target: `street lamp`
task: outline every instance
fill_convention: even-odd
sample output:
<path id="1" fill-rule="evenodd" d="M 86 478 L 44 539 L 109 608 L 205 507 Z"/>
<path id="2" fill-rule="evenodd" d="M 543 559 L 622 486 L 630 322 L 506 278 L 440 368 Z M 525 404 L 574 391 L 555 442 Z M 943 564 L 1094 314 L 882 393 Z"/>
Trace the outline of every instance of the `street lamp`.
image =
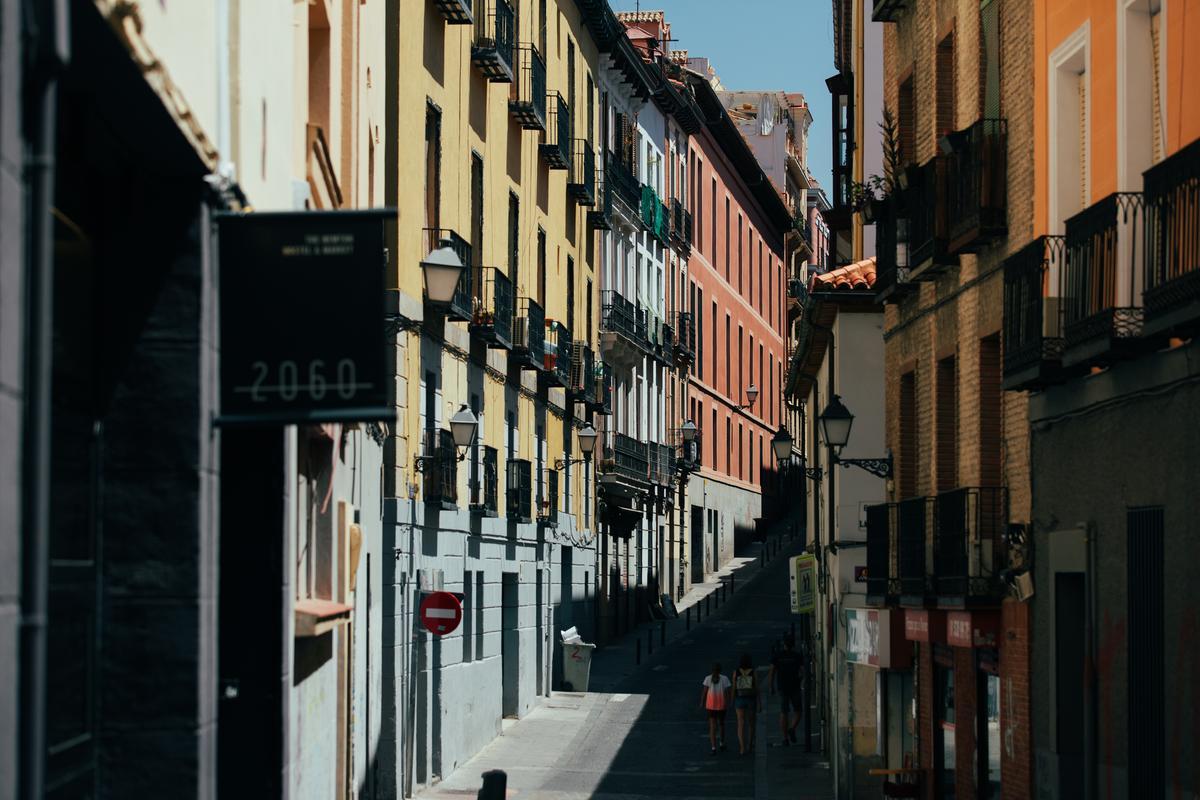
<path id="1" fill-rule="evenodd" d="M 848 442 L 854 416 L 841 401 L 839 396 L 835 394 L 830 403 L 818 418 L 826 445 L 832 449 L 832 463 L 845 467 L 856 466 L 880 478 L 889 479 L 893 476 L 893 461 L 890 451 L 885 458 L 857 459 L 844 459 L 840 457 L 840 451 Z"/>
<path id="2" fill-rule="evenodd" d="M 772 440 L 771 445 L 776 461 L 781 465 L 791 459 L 793 448 L 793 439 L 785 427 L 781 425 Z"/>
<path id="3" fill-rule="evenodd" d="M 465 268 L 459 256 L 453 248 L 449 240 L 442 240 L 437 248 L 427 255 L 420 265 L 424 276 L 426 297 L 431 303 L 445 305 L 452 301 Z"/>
<path id="4" fill-rule="evenodd" d="M 750 409 L 755 403 L 759 394 L 759 389 L 752 383 L 744 392 L 747 402 L 738 406 L 739 409 L 744 410 Z"/>
<path id="5" fill-rule="evenodd" d="M 598 433 L 591 424 L 587 423 L 576 434 L 582 458 L 576 459 L 569 458 L 555 460 L 555 470 L 563 470 L 569 465 L 575 463 L 586 463 L 590 461 L 598 438 Z"/>
<path id="6" fill-rule="evenodd" d="M 690 444 L 695 441 L 698 430 L 697 426 L 689 419 L 683 425 L 680 429 L 682 440 L 684 444 Z"/>
<path id="7" fill-rule="evenodd" d="M 451 438 L 458 453 L 457 460 L 462 461 L 466 459 L 470 447 L 474 441 L 478 430 L 478 419 L 465 404 L 450 419 Z M 427 466 L 431 463 L 439 461 L 447 457 L 439 453 L 434 455 L 417 455 L 414 460 L 414 468 L 416 472 L 424 472 Z"/>

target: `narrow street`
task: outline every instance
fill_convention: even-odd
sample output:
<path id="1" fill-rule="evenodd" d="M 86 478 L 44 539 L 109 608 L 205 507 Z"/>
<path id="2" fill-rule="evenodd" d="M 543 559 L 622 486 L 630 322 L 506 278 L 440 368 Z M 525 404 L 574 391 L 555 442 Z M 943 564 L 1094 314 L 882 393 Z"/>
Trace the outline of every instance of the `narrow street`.
<path id="1" fill-rule="evenodd" d="M 507 721 L 504 734 L 440 784 L 418 797 L 429 799 L 474 796 L 484 772 L 499 768 L 508 774 L 508 796 L 538 800 L 570 800 L 577 798 L 703 797 L 708 798 L 789 798 L 799 800 L 833 797 L 828 764 L 820 753 L 805 754 L 802 729 L 798 746 L 782 747 L 778 730 L 778 699 L 767 695 L 757 724 L 758 748 L 748 756 L 738 757 L 735 718 L 732 709 L 726 723 L 727 750 L 712 756 L 709 751 L 704 713 L 699 708 L 699 688 L 713 661 L 719 661 L 727 675 L 742 652 L 749 651 L 762 672 L 764 690 L 771 643 L 789 627 L 787 549 L 760 569 L 753 561 L 738 575 L 738 589 L 713 616 L 659 648 L 629 675 L 612 657 L 629 658 L 630 647 L 616 647 L 597 652 L 590 693 L 556 692 L 541 707 L 519 722 Z M 819 737 L 814 736 L 813 749 L 819 751 Z"/>

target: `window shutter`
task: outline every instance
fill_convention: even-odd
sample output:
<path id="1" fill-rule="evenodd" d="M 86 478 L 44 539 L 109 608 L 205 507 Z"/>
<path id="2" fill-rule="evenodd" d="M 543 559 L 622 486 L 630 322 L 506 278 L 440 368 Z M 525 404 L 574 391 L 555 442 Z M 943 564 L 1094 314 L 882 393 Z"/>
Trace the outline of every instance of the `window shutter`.
<path id="1" fill-rule="evenodd" d="M 1081 72 L 1078 76 L 1077 86 L 1079 115 L 1078 124 L 1079 150 L 1080 156 L 1079 173 L 1080 179 L 1079 186 L 1081 207 L 1086 208 L 1089 204 L 1087 185 L 1088 166 L 1087 161 L 1087 109 L 1088 105 L 1087 88 L 1087 72 Z"/>
<path id="2" fill-rule="evenodd" d="M 915 163 L 916 159 L 915 132 L 916 127 L 913 78 L 911 74 L 899 87 L 898 98 L 898 118 L 900 155 L 902 164 Z"/>
<path id="3" fill-rule="evenodd" d="M 1002 485 L 1002 400 L 1003 396 L 1002 377 L 1002 362 L 999 335 L 992 335 L 980 340 L 979 355 L 979 427 L 980 487 L 995 487 Z"/>
<path id="4" fill-rule="evenodd" d="M 952 30 L 937 46 L 936 59 L 936 137 L 954 130 L 955 124 L 955 97 L 954 38 L 955 34 Z"/>
<path id="5" fill-rule="evenodd" d="M 984 0 L 981 9 L 980 23 L 981 63 L 982 114 L 984 119 L 998 119 L 1002 116 L 1001 105 L 1001 56 L 1000 27 L 1000 0 Z"/>
<path id="6" fill-rule="evenodd" d="M 899 405 L 900 427 L 900 464 L 899 477 L 900 499 L 915 497 L 917 493 L 919 467 L 918 462 L 918 423 L 916 409 L 916 374 L 914 370 L 901 375 Z"/>
<path id="7" fill-rule="evenodd" d="M 1161 26 L 1162 14 L 1160 10 L 1152 13 L 1150 20 L 1150 27 L 1153 63 L 1152 70 L 1152 162 L 1157 163 L 1163 159 L 1163 139 L 1164 135 L 1162 119 L 1161 66 Z"/>
<path id="8" fill-rule="evenodd" d="M 957 413 L 956 358 L 951 356 L 938 361 L 936 394 L 937 434 L 936 448 L 937 466 L 937 486 L 939 491 L 953 489 L 957 487 Z"/>

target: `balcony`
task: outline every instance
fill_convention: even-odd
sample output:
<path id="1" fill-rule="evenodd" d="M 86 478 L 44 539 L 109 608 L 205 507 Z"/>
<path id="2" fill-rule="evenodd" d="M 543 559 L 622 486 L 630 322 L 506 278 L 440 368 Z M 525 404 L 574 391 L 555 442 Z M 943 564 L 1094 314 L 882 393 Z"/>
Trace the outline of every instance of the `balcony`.
<path id="1" fill-rule="evenodd" d="M 609 431 L 604 433 L 599 470 L 603 483 L 610 485 L 617 483 L 625 484 L 628 488 L 645 489 L 648 485 L 650 477 L 649 445 L 624 434 Z"/>
<path id="2" fill-rule="evenodd" d="M 690 312 L 678 312 L 677 318 L 676 341 L 676 355 L 677 363 L 689 365 L 694 363 L 696 354 L 696 333 L 694 315 Z"/>
<path id="3" fill-rule="evenodd" d="M 948 157 L 938 156 L 919 167 L 910 167 L 908 171 L 908 187 L 905 191 L 905 208 L 908 214 L 910 280 L 931 280 L 959 262 L 948 250 L 948 217 L 945 191 Z"/>
<path id="4" fill-rule="evenodd" d="M 558 526 L 559 506 L 559 472 L 553 469 L 544 469 L 543 478 L 539 488 L 540 497 L 539 497 L 537 521 L 543 526 L 555 528 Z"/>
<path id="5" fill-rule="evenodd" d="M 593 393 L 586 405 L 589 410 L 602 415 L 611 415 L 612 411 L 613 379 L 612 367 L 596 359 L 593 364 L 594 382 Z"/>
<path id="6" fill-rule="evenodd" d="M 675 448 L 667 444 L 651 443 L 648 448 L 648 453 L 650 461 L 650 478 L 652 483 L 661 486 L 669 486 L 673 484 L 675 477 L 675 471 L 677 458 Z"/>
<path id="7" fill-rule="evenodd" d="M 451 247 L 462 262 L 468 268 L 464 270 L 453 298 L 449 304 L 438 305 L 446 314 L 447 319 L 471 323 L 472 317 L 472 263 L 472 252 L 471 245 L 453 230 L 426 228 L 424 232 L 425 253 L 430 253 L 441 247 Z"/>
<path id="8" fill-rule="evenodd" d="M 1043 235 L 1004 261 L 1004 390 L 1035 390 L 1044 388 L 1062 379 L 1063 334 L 1060 289 L 1064 264 L 1064 237 Z"/>
<path id="9" fill-rule="evenodd" d="M 606 175 L 600 175 L 598 179 L 597 194 L 597 204 L 588 211 L 588 222 L 595 230 L 613 230 L 613 192 L 611 183 Z"/>
<path id="10" fill-rule="evenodd" d="M 671 214 L 671 222 L 670 231 L 671 243 L 676 246 L 683 257 L 687 257 L 690 252 L 693 240 L 693 222 L 691 213 L 687 210 L 679 199 L 673 197 L 670 202 Z"/>
<path id="11" fill-rule="evenodd" d="M 908 4 L 908 0 L 873 0 L 872 11 L 872 20 L 876 22 L 898 22 Z"/>
<path id="12" fill-rule="evenodd" d="M 489 348 L 511 350 L 513 345 L 513 327 L 514 293 L 511 281 L 503 271 L 494 267 L 482 267 L 476 269 L 475 281 L 479 291 L 479 296 L 475 306 L 470 327 L 471 333 L 486 342 Z"/>
<path id="13" fill-rule="evenodd" d="M 547 73 L 545 61 L 535 46 L 531 44 L 522 44 L 517 51 L 517 67 L 510 93 L 509 112 L 523 129 L 542 131 L 546 130 L 547 112 Z"/>
<path id="14" fill-rule="evenodd" d="M 1194 336 L 1200 329 L 1200 141 L 1191 144 L 1144 173 L 1144 192 L 1147 220 L 1147 249 L 1144 298 L 1145 314 L 1144 335 Z"/>
<path id="15" fill-rule="evenodd" d="M 675 334 L 673 328 L 664 321 L 660 326 L 658 358 L 665 367 L 673 368 L 676 364 Z"/>
<path id="16" fill-rule="evenodd" d="M 473 21 L 472 0 L 433 0 L 433 4 L 440 12 L 449 24 L 471 24 Z"/>
<path id="17" fill-rule="evenodd" d="M 1066 280 L 1064 288 L 1065 343 L 1063 357 L 1064 366 L 1104 365 L 1133 353 L 1139 345 L 1143 319 L 1141 303 L 1145 237 L 1143 196 L 1139 193 L 1117 192 L 1104 198 L 1066 221 Z"/>
<path id="18" fill-rule="evenodd" d="M 879 302 L 897 302 L 917 288 L 910 281 L 909 258 L 909 224 L 908 213 L 905 207 L 905 193 L 898 191 L 891 196 L 879 202 L 875 220 L 877 264 L 877 280 L 874 288 Z"/>
<path id="19" fill-rule="evenodd" d="M 424 444 L 424 453 L 419 465 L 421 469 L 423 488 L 423 498 L 426 504 L 438 506 L 448 511 L 457 508 L 457 452 L 451 432 L 447 430 L 431 430 L 425 431 Z"/>
<path id="20" fill-rule="evenodd" d="M 546 323 L 543 308 L 531 298 L 518 298 L 513 329 L 513 356 L 510 360 L 510 364 L 515 364 L 524 370 L 540 371 L 544 369 Z"/>
<path id="21" fill-rule="evenodd" d="M 893 602 L 900 592 L 898 554 L 898 511 L 896 503 L 883 503 L 866 507 L 867 580 L 866 601 L 868 605 L 883 606 Z"/>
<path id="22" fill-rule="evenodd" d="M 930 553 L 936 516 L 935 497 L 916 497 L 897 502 L 898 548 L 897 558 L 900 588 L 900 605 L 910 607 L 923 607 L 932 595 L 929 577 Z"/>
<path id="23" fill-rule="evenodd" d="M 672 217 L 668 205 L 660 199 L 656 198 L 659 207 L 657 211 L 657 219 L 662 221 L 655 232 L 656 237 L 664 247 L 670 246 L 671 236 Z"/>
<path id="24" fill-rule="evenodd" d="M 473 63 L 489 81 L 507 83 L 512 82 L 513 76 L 515 29 L 515 12 L 509 0 L 474 0 L 477 5 L 474 22 L 475 26 L 475 38 L 471 53 Z"/>
<path id="25" fill-rule="evenodd" d="M 1007 125 L 1005 119 L 982 119 L 966 129 L 947 136 L 953 152 L 945 159 L 946 171 L 945 195 L 947 204 L 948 252 L 953 255 L 977 252 L 1007 234 Z"/>
<path id="26" fill-rule="evenodd" d="M 661 241 L 666 241 L 667 235 L 667 218 L 664 213 L 664 208 L 653 188 L 647 185 L 642 185 L 640 192 L 640 218 L 643 226 L 657 239 Z"/>
<path id="27" fill-rule="evenodd" d="M 470 510 L 474 513 L 487 517 L 496 517 L 498 513 L 498 452 L 496 448 L 484 446 L 482 450 L 482 456 L 477 468 L 477 478 L 472 482 Z"/>
<path id="28" fill-rule="evenodd" d="M 603 356 L 607 359 L 618 364 L 629 366 L 639 362 L 647 352 L 649 345 L 646 334 L 645 312 L 637 307 L 614 290 L 603 290 L 601 294 L 600 350 Z"/>
<path id="29" fill-rule="evenodd" d="M 586 404 L 590 403 L 596 396 L 596 378 L 595 361 L 592 350 L 588 342 L 583 340 L 578 340 L 573 343 L 570 379 L 569 386 L 569 395 L 571 399 Z"/>
<path id="30" fill-rule="evenodd" d="M 511 459 L 507 462 L 506 503 L 506 512 L 510 521 L 522 523 L 533 522 L 532 484 L 532 465 L 529 460 Z"/>
<path id="31" fill-rule="evenodd" d="M 939 606 L 950 607 L 997 604 L 1003 595 L 1000 572 L 1007 567 L 1007 548 L 1004 538 L 1007 525 L 1007 490 L 1002 487 L 974 487 L 942 492 L 937 497 L 936 532 L 934 554 L 934 573 Z"/>
<path id="32" fill-rule="evenodd" d="M 596 190 L 596 175 L 595 152 L 591 142 L 585 139 L 573 139 L 572 144 L 572 163 L 567 185 L 567 195 L 581 206 L 591 206 L 595 204 Z"/>
<path id="33" fill-rule="evenodd" d="M 545 132 L 545 141 L 539 145 L 539 151 L 549 168 L 567 170 L 571 168 L 571 109 L 559 92 L 553 92 L 548 95 L 547 112 L 547 126 Z"/>
<path id="34" fill-rule="evenodd" d="M 544 342 L 543 371 L 548 385 L 566 388 L 570 387 L 572 363 L 572 344 L 571 333 L 565 324 L 550 319 L 546 324 L 546 332 Z"/>
<path id="35" fill-rule="evenodd" d="M 608 150 L 606 158 L 606 180 L 611 183 L 615 199 L 623 204 L 631 219 L 637 218 L 640 213 L 642 188 L 634 173 L 631 165 L 626 163 L 612 152 Z"/>

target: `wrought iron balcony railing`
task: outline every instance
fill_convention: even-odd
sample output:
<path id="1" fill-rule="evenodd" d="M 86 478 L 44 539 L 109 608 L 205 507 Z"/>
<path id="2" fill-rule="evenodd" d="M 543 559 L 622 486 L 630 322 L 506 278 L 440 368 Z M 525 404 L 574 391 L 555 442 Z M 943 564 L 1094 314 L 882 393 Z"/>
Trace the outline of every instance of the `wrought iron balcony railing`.
<path id="1" fill-rule="evenodd" d="M 664 321 L 660 326 L 659 352 L 658 354 L 660 359 L 665 366 L 670 367 L 675 366 L 677 359 L 674 329 Z"/>
<path id="2" fill-rule="evenodd" d="M 874 288 L 878 299 L 883 302 L 896 302 L 915 288 L 910 282 L 909 259 L 909 215 L 906 205 L 906 193 L 897 189 L 891 196 L 879 201 L 875 220 L 877 264 L 877 280 Z"/>
<path id="3" fill-rule="evenodd" d="M 1200 329 L 1200 141 L 1195 141 L 1144 173 L 1144 192 L 1147 220 L 1147 248 L 1145 268 L 1145 333 L 1191 336 Z"/>
<path id="4" fill-rule="evenodd" d="M 908 169 L 908 187 L 905 191 L 905 207 L 908 213 L 910 276 L 911 280 L 926 280 L 957 264 L 957 258 L 948 252 L 948 234 L 946 178 L 948 157 L 938 156 L 918 167 Z"/>
<path id="5" fill-rule="evenodd" d="M 907 606 L 923 606 L 931 595 L 930 576 L 931 559 L 930 554 L 936 517 L 935 497 L 915 497 L 897 502 L 898 538 L 898 562 L 901 604 Z"/>
<path id="6" fill-rule="evenodd" d="M 533 521 L 533 487 L 532 482 L 533 470 L 531 461 L 520 459 L 511 459 L 507 462 L 506 501 L 507 515 L 511 521 L 528 523 Z"/>
<path id="7" fill-rule="evenodd" d="M 656 238 L 665 246 L 669 246 L 671 241 L 671 232 L 672 218 L 670 210 L 666 203 L 657 198 L 658 208 L 656 216 L 657 228 L 655 232 Z"/>
<path id="8" fill-rule="evenodd" d="M 1004 389 L 1009 390 L 1027 390 L 1040 389 L 1055 382 L 1061 374 L 1063 346 L 1061 287 L 1064 265 L 1064 238 L 1059 236 L 1044 236 L 1038 238 L 1004 261 Z"/>
<path id="9" fill-rule="evenodd" d="M 523 129 L 542 131 L 546 129 L 547 115 L 547 73 L 545 60 L 533 44 L 521 44 L 517 51 L 517 67 L 510 93 L 509 108 L 510 112 Z"/>
<path id="10" fill-rule="evenodd" d="M 613 190 L 615 199 L 622 203 L 632 215 L 640 215 L 642 188 L 634 173 L 632 167 L 611 151 L 607 151 L 606 160 L 606 180 L 612 183 Z"/>
<path id="11" fill-rule="evenodd" d="M 675 458 L 673 448 L 667 445 L 659 443 L 650 443 L 647 450 L 650 464 L 649 470 L 651 482 L 658 485 L 670 485 L 673 481 L 673 470 Z"/>
<path id="12" fill-rule="evenodd" d="M 896 503 L 882 503 L 866 507 L 867 579 L 866 595 L 868 605 L 885 605 L 900 595 L 899 566 L 899 546 L 898 510 Z"/>
<path id="13" fill-rule="evenodd" d="M 612 230 L 613 224 L 613 192 L 612 185 L 606 174 L 600 174 L 597 181 L 597 201 L 595 206 L 588 211 L 588 220 L 594 229 L 601 230 Z"/>
<path id="14" fill-rule="evenodd" d="M 498 452 L 496 448 L 484 446 L 482 450 L 480 462 L 478 466 L 478 475 L 471 488 L 471 510 L 484 516 L 495 517 L 498 513 Z"/>
<path id="15" fill-rule="evenodd" d="M 1108 361 L 1127 354 L 1141 335 L 1143 318 L 1142 297 L 1143 264 L 1145 246 L 1144 203 L 1141 193 L 1118 192 L 1107 196 L 1066 221 L 1066 281 L 1064 287 L 1065 344 L 1063 362 L 1065 366 Z"/>
<path id="16" fill-rule="evenodd" d="M 501 269 L 494 267 L 481 267 L 476 269 L 475 283 L 479 291 L 471 321 L 471 332 L 487 343 L 491 349 L 511 349 L 513 345 L 514 293 L 511 281 Z"/>
<path id="17" fill-rule="evenodd" d="M 545 140 L 538 148 L 550 169 L 571 169 L 571 110 L 566 101 L 559 92 L 552 92 L 548 95 L 547 112 L 547 125 L 545 133 Z"/>
<path id="18" fill-rule="evenodd" d="M 937 497 L 936 533 L 934 552 L 934 575 L 939 604 L 962 605 L 983 601 L 997 601 L 1000 596 L 1000 572 L 1007 567 L 1007 549 L 1005 538 L 1008 516 L 1007 490 L 1002 487 L 969 487 L 940 493 Z"/>
<path id="19" fill-rule="evenodd" d="M 607 431 L 603 438 L 603 449 L 601 455 L 600 470 L 601 474 L 613 474 L 622 479 L 637 483 L 649 483 L 650 473 L 649 448 L 647 444 L 624 434 Z"/>
<path id="20" fill-rule="evenodd" d="M 587 404 L 594 400 L 596 392 L 595 361 L 592 348 L 586 340 L 578 340 L 573 343 L 569 391 L 572 399 Z"/>
<path id="21" fill-rule="evenodd" d="M 546 331 L 544 344 L 543 368 L 548 384 L 566 388 L 570 386 L 572 362 L 572 344 L 571 333 L 564 323 L 549 319 L 546 323 Z"/>
<path id="22" fill-rule="evenodd" d="M 977 252 L 1007 233 L 1007 125 L 1005 119 L 981 119 L 967 129 L 948 135 L 953 152 L 945 159 L 948 236 L 948 253 Z"/>
<path id="23" fill-rule="evenodd" d="M 678 247 L 684 256 L 689 252 L 693 241 L 693 221 L 691 213 L 684 206 L 681 200 L 673 197 L 670 202 L 671 212 L 671 224 L 670 231 L 672 244 Z"/>
<path id="24" fill-rule="evenodd" d="M 696 330 L 693 312 L 678 312 L 677 317 L 676 340 L 676 353 L 677 361 L 682 364 L 691 364 L 695 362 L 696 348 Z"/>
<path id="25" fill-rule="evenodd" d="M 549 527 L 557 527 L 559 519 L 559 472 L 553 469 L 544 469 L 543 478 L 539 488 L 540 494 L 538 505 L 538 522 Z"/>
<path id="26" fill-rule="evenodd" d="M 448 319 L 466 322 L 471 322 L 473 309 L 472 296 L 472 246 L 456 232 L 450 229 L 425 228 L 424 233 L 424 241 L 426 254 L 442 247 L 447 246 L 453 249 L 463 265 L 467 267 L 463 272 L 453 298 L 450 303 L 443 306 Z"/>
<path id="27" fill-rule="evenodd" d="M 442 14 L 449 24 L 471 24 L 473 20 L 472 0 L 433 0 L 433 4 Z"/>
<path id="28" fill-rule="evenodd" d="M 585 206 L 591 206 L 595 203 L 596 191 L 596 175 L 595 152 L 591 142 L 585 139 L 575 139 L 572 143 L 572 163 L 567 185 L 568 196 L 575 200 L 578 204 Z"/>
<path id="29" fill-rule="evenodd" d="M 513 81 L 513 74 L 516 15 L 509 0 L 473 0 L 477 5 L 475 12 L 475 39 L 472 48 L 472 61 L 489 81 L 506 83 Z"/>
<path id="30" fill-rule="evenodd" d="M 634 305 L 615 290 L 603 290 L 601 294 L 601 330 L 616 333 L 633 342 L 640 344 L 644 341 L 644 336 L 639 338 L 637 323 L 637 309 Z"/>
<path id="31" fill-rule="evenodd" d="M 593 392 L 587 405 L 588 409 L 599 414 L 608 415 L 612 414 L 613 374 L 611 366 L 595 358 L 593 365 L 593 371 L 594 379 Z"/>
<path id="32" fill-rule="evenodd" d="M 420 463 L 423 481 L 423 499 L 428 504 L 439 505 L 446 509 L 457 508 L 457 452 L 451 432 L 446 430 L 431 430 L 425 431 L 424 457 Z"/>
<path id="33" fill-rule="evenodd" d="M 544 311 L 538 303 L 530 298 L 517 298 L 516 315 L 513 328 L 513 356 L 522 369 L 541 371 L 544 367 L 546 325 Z"/>

